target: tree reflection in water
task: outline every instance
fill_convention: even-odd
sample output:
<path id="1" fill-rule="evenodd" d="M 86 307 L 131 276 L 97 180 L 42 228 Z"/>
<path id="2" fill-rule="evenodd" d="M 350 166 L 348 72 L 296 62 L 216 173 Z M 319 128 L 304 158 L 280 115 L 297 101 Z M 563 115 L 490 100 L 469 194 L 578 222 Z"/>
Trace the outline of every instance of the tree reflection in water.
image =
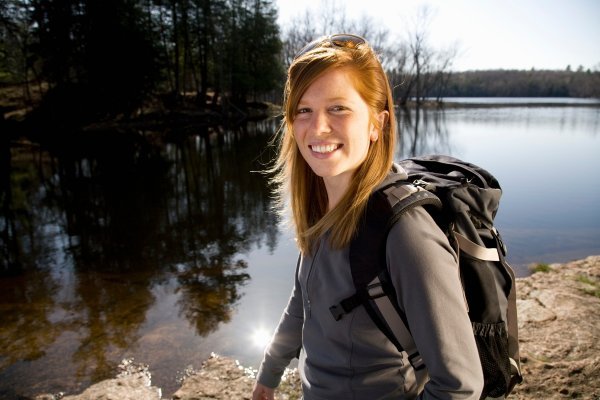
<path id="1" fill-rule="evenodd" d="M 242 297 L 239 287 L 249 280 L 243 255 L 253 246 L 277 247 L 277 217 L 270 211 L 270 200 L 264 177 L 248 171 L 263 169 L 258 162 L 275 127 L 273 123 L 264 122 L 243 128 L 217 131 L 206 128 L 190 132 L 172 131 L 165 135 L 152 132 L 113 131 L 82 134 L 69 138 L 69 144 L 14 149 L 3 155 L 0 194 L 0 320 L 0 397 L 9 399 L 44 391 L 72 391 L 113 374 L 122 355 L 139 341 L 141 328 L 156 300 L 153 288 L 173 279 L 177 282 L 177 312 L 189 321 L 199 336 L 207 335 L 231 317 L 232 308 Z"/>
<path id="2" fill-rule="evenodd" d="M 425 154 L 452 154 L 448 131 L 445 120 L 445 112 L 436 109 L 432 110 L 418 107 L 409 109 L 399 109 L 397 113 L 397 120 L 399 135 L 399 143 L 396 158 L 398 160 Z"/>

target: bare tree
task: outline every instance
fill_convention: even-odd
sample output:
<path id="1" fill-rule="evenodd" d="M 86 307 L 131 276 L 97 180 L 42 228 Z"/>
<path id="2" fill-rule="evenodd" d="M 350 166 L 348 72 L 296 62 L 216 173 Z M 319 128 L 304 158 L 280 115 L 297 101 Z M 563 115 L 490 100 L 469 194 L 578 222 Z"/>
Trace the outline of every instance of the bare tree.
<path id="1" fill-rule="evenodd" d="M 436 102 L 441 103 L 442 101 L 442 97 L 446 91 L 451 75 L 452 66 L 457 56 L 459 49 L 458 44 L 455 43 L 447 48 L 436 53 L 435 75 L 433 81 L 433 85 L 431 94 L 435 94 Z"/>
<path id="2" fill-rule="evenodd" d="M 385 62 L 385 59 L 388 54 L 390 32 L 387 28 L 375 22 L 373 18 L 369 16 L 363 15 L 360 19 L 349 21 L 348 29 L 342 30 L 344 31 L 354 33 L 367 39 L 374 50 L 382 56 L 382 61 Z"/>
<path id="3" fill-rule="evenodd" d="M 457 56 L 459 47 L 457 43 L 445 49 L 435 49 L 429 43 L 428 38 L 434 12 L 427 6 L 421 6 L 417 11 L 416 17 L 407 23 L 408 29 L 405 40 L 401 41 L 394 46 L 395 56 L 390 66 L 390 75 L 393 80 L 394 94 L 401 106 L 405 106 L 412 97 L 418 105 L 421 105 L 428 96 L 436 95 L 438 101 L 441 101 L 443 90 L 447 85 L 453 63 Z"/>
<path id="4" fill-rule="evenodd" d="M 305 13 L 293 19 L 288 27 L 283 33 L 283 49 L 282 53 L 284 65 L 289 66 L 297 52 L 305 45 L 319 36 L 316 27 L 315 28 L 313 15 L 310 11 L 306 10 Z"/>
<path id="5" fill-rule="evenodd" d="M 433 55 L 428 43 L 428 33 L 431 20 L 431 9 L 426 5 L 419 7 L 416 18 L 413 22 L 412 29 L 409 33 L 408 43 L 412 56 L 414 79 L 414 96 L 417 104 L 421 104 L 425 85 L 425 79 L 426 73 L 430 68 L 430 62 Z"/>
<path id="6" fill-rule="evenodd" d="M 418 105 L 422 104 L 426 97 L 435 95 L 440 102 L 443 90 L 448 84 L 451 67 L 458 53 L 458 45 L 451 46 L 447 49 L 435 50 L 429 43 L 429 33 L 433 18 L 433 10 L 427 6 L 420 6 L 414 18 L 403 25 L 408 27 L 403 40 L 395 39 L 387 28 L 376 22 L 369 16 L 363 16 L 358 19 L 350 19 L 345 15 L 343 4 L 336 0 L 321 0 L 319 9 L 306 11 L 292 20 L 288 27 L 283 31 L 284 43 L 283 61 L 286 66 L 291 63 L 295 54 L 307 43 L 322 35 L 341 32 L 350 32 L 365 37 L 381 57 L 382 63 L 388 74 L 395 96 L 402 107 L 413 97 Z"/>
<path id="7" fill-rule="evenodd" d="M 288 27 L 283 32 L 284 49 L 283 54 L 283 61 L 285 65 L 290 65 L 294 56 L 304 45 L 321 36 L 337 33 L 352 33 L 365 37 L 377 52 L 381 54 L 387 53 L 387 45 L 389 33 L 388 29 L 374 22 L 370 16 L 363 16 L 358 20 L 349 19 L 345 11 L 344 3 L 337 0 L 321 0 L 318 8 L 313 10 L 308 9 L 302 14 L 292 19 Z"/>

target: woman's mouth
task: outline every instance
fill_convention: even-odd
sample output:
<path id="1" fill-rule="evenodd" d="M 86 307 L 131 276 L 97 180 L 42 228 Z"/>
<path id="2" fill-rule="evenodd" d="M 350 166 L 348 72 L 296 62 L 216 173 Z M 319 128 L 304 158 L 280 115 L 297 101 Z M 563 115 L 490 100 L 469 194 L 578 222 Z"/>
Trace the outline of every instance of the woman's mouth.
<path id="1" fill-rule="evenodd" d="M 328 144 L 326 145 L 313 145 L 309 146 L 313 152 L 324 154 L 330 153 L 336 150 L 341 147 L 341 144 Z"/>

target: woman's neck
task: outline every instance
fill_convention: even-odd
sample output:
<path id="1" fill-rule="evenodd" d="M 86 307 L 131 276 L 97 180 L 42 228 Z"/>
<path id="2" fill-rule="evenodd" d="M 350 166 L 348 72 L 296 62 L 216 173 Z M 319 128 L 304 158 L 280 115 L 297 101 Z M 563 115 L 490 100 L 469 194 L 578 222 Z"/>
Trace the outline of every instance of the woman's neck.
<path id="1" fill-rule="evenodd" d="M 328 178 L 324 179 L 324 182 L 328 197 L 328 211 L 330 211 L 337 206 L 343 197 L 349 187 L 350 181 L 349 179 L 343 179 L 346 177 L 337 177 L 333 178 Z"/>

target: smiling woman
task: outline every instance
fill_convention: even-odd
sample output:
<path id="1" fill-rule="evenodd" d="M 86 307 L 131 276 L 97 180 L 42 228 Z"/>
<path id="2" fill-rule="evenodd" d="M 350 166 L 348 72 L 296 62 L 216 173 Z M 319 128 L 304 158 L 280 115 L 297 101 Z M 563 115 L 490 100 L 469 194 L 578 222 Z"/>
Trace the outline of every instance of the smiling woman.
<path id="1" fill-rule="evenodd" d="M 276 173 L 274 180 L 282 209 L 286 200 L 291 192 L 290 206 L 295 217 L 295 232 L 301 251 L 307 251 L 324 232 L 331 229 L 331 241 L 337 247 L 342 247 L 353 237 L 358 220 L 374 187 L 385 179 L 392 162 L 396 138 L 395 116 L 388 106 L 393 104 L 390 86 L 377 55 L 364 39 L 354 35 L 338 34 L 317 39 L 301 50 L 289 70 L 289 76 L 284 95 L 284 109 L 286 118 L 283 122 L 280 139 L 280 152 L 272 171 Z M 319 155 L 323 156 L 325 166 L 340 161 L 325 180 L 318 170 L 313 170 L 311 162 L 318 166 Z M 313 151 L 311 145 L 322 146 L 318 150 L 326 150 L 330 144 L 335 148 L 330 161 L 326 153 Z M 366 157 L 362 158 L 359 148 L 364 152 L 367 147 L 354 145 L 362 139 L 369 144 Z M 325 129 L 320 133 L 311 133 L 311 129 Z M 328 179 L 341 173 L 341 179 Z M 330 143 L 325 139 L 338 140 Z"/>
<path id="2" fill-rule="evenodd" d="M 301 98 L 292 126 L 295 139 L 300 152 L 314 173 L 322 178 L 328 195 L 328 209 L 332 210 L 340 201 L 350 184 L 351 178 L 366 158 L 370 144 L 379 138 L 378 127 L 382 127 L 389 114 L 386 110 L 379 112 L 376 117 L 377 125 L 371 121 L 369 107 L 354 87 L 352 80 L 352 71 L 336 68 L 324 73 L 314 81 Z M 328 93 L 327 98 L 321 93 Z"/>
<path id="3" fill-rule="evenodd" d="M 412 333 L 419 338 L 417 347 L 428 369 L 415 373 L 406 352 L 399 352 L 372 321 L 363 307 L 352 308 L 341 318 L 333 316 L 329 309 L 356 291 L 350 265 L 350 244 L 355 236 L 369 221 L 365 211 L 372 193 L 394 182 L 407 179 L 406 172 L 392 162 L 395 150 L 396 126 L 390 85 L 378 57 L 365 39 L 350 34 L 340 34 L 320 38 L 305 46 L 290 66 L 284 96 L 285 119 L 280 130 L 279 154 L 272 171 L 282 209 L 288 197 L 298 246 L 301 252 L 291 297 L 264 355 L 253 394 L 253 400 L 272 400 L 287 365 L 298 355 L 304 400 L 350 398 L 357 400 L 413 399 L 420 395 L 442 398 L 478 399 L 482 389 L 483 379 L 476 346 L 461 289 L 456 256 L 444 235 L 428 213 L 420 205 L 405 213 L 391 228 L 385 250 L 372 242 L 357 249 L 357 253 L 383 251 L 400 307 L 405 311 Z"/>

